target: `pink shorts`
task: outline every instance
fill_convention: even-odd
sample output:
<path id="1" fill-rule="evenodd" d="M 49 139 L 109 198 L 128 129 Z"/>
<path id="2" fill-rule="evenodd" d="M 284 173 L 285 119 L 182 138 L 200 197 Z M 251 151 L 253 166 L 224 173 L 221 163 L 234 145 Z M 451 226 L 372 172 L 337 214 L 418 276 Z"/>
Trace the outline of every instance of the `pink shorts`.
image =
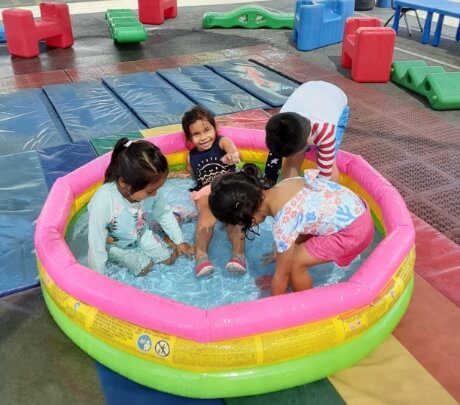
<path id="1" fill-rule="evenodd" d="M 193 201 L 197 201 L 199 199 L 204 196 L 209 196 L 209 195 L 211 192 L 211 184 L 209 184 L 197 191 L 192 191 L 191 194 L 191 198 Z"/>
<path id="2" fill-rule="evenodd" d="M 374 226 L 370 210 L 366 205 L 367 208 L 365 212 L 347 227 L 336 233 L 322 236 L 311 236 L 305 243 L 305 248 L 309 254 L 317 258 L 327 261 L 333 261 L 342 267 L 346 267 L 361 253 L 371 244 L 374 234 Z"/>

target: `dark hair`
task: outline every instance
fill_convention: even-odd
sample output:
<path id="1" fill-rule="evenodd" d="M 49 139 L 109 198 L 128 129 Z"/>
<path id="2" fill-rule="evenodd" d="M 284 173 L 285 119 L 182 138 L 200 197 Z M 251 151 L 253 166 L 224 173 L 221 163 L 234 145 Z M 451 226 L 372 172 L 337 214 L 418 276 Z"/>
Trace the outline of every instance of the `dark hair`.
<path id="1" fill-rule="evenodd" d="M 311 130 L 310 121 L 304 117 L 297 113 L 291 112 L 285 112 L 274 115 L 270 118 L 266 125 L 266 144 L 268 149 L 279 156 L 286 157 L 290 156 L 300 151 L 306 146 L 307 140 Z"/>
<path id="2" fill-rule="evenodd" d="M 183 131 L 185 135 L 186 140 L 189 141 L 192 139 L 192 135 L 190 132 L 190 126 L 197 121 L 205 119 L 214 127 L 215 131 L 217 131 L 217 126 L 215 120 L 214 114 L 205 108 L 199 105 L 192 108 L 185 112 L 182 118 L 182 125 Z"/>
<path id="3" fill-rule="evenodd" d="M 241 225 L 246 238 L 252 231 L 254 214 L 259 208 L 263 200 L 263 192 L 267 187 L 260 171 L 257 166 L 251 163 L 245 163 L 241 171 L 234 173 L 226 173 L 219 176 L 211 183 L 211 192 L 209 196 L 209 206 L 212 213 L 219 221 L 225 224 Z"/>
<path id="4" fill-rule="evenodd" d="M 157 181 L 163 176 L 168 175 L 168 165 L 165 157 L 157 146 L 145 140 L 141 140 L 131 141 L 127 138 L 120 138 L 117 142 L 112 153 L 111 161 L 105 173 L 105 183 L 120 180 L 118 179 L 123 178 L 125 183 L 130 186 L 130 193 L 134 193 L 147 187 L 148 185 Z"/>

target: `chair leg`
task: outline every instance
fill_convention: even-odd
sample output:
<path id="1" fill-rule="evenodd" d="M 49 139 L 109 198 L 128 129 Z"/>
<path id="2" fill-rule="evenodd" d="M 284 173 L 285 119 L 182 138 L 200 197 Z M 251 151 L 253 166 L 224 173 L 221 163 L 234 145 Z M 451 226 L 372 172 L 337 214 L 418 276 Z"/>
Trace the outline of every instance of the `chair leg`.
<path id="1" fill-rule="evenodd" d="M 394 18 L 395 14 L 393 12 L 393 15 L 385 22 L 384 27 L 385 27 L 390 23 L 393 18 Z"/>
<path id="2" fill-rule="evenodd" d="M 411 30 L 409 25 L 407 19 L 406 13 L 404 11 L 403 15 L 407 29 L 410 37 L 412 36 Z"/>
<path id="3" fill-rule="evenodd" d="M 417 12 L 417 10 L 413 10 L 415 11 L 416 18 L 418 22 L 419 27 L 421 32 L 423 33 L 423 28 L 421 24 L 419 16 Z"/>

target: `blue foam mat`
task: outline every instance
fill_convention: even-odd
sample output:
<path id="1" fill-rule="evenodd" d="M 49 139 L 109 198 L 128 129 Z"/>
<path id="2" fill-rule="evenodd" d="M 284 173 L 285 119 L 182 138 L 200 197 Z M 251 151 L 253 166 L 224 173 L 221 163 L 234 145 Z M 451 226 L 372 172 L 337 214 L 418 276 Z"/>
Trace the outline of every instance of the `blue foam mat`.
<path id="1" fill-rule="evenodd" d="M 0 200 L 0 276 L 0 296 L 37 284 L 36 258 L 34 252 L 33 240 L 34 222 L 39 214 L 48 193 L 36 150 L 17 154 L 0 157 Z"/>
<path id="2" fill-rule="evenodd" d="M 273 107 L 278 107 L 283 105 L 287 99 L 298 86 L 298 84 L 264 67 L 252 62 L 245 60 L 231 60 L 228 61 L 206 64 L 207 67 L 244 90 Z"/>
<path id="3" fill-rule="evenodd" d="M 50 85 L 43 88 L 60 117 L 73 142 L 126 132 L 130 132 L 145 129 L 145 126 L 119 98 L 114 94 L 100 81 L 89 81 L 69 84 Z"/>
<path id="4" fill-rule="evenodd" d="M 269 105 L 256 98 L 211 70 L 204 66 L 191 66 L 187 67 L 174 69 L 163 69 L 156 72 L 163 77 L 196 103 L 202 105 L 211 111 L 216 115 L 223 115 L 257 108 L 270 109 Z"/>
<path id="5" fill-rule="evenodd" d="M 144 405 L 152 405 L 150 404 L 160 405 L 224 405 L 223 401 L 219 399 L 197 399 L 187 398 L 169 394 L 145 387 L 123 377 L 107 368 L 99 363 L 96 363 L 99 376 L 104 393 L 107 405 L 123 405 L 127 404 Z"/>
<path id="6" fill-rule="evenodd" d="M 44 92 L 40 89 L 28 89 L 0 95 L 0 156 L 27 151 L 36 150 L 44 147 L 62 145 L 71 141 Z"/>
<path id="7" fill-rule="evenodd" d="M 101 80 L 128 105 L 144 124 L 149 128 L 180 123 L 183 113 L 196 104 L 156 73 L 141 72 L 143 73 L 128 74 L 116 77 L 106 77 Z"/>
<path id="8" fill-rule="evenodd" d="M 38 151 L 39 160 L 44 174 L 45 180 L 49 189 L 58 177 L 63 176 L 81 166 L 95 159 L 97 155 L 94 149 L 89 141 L 82 141 L 73 143 L 44 149 Z"/>

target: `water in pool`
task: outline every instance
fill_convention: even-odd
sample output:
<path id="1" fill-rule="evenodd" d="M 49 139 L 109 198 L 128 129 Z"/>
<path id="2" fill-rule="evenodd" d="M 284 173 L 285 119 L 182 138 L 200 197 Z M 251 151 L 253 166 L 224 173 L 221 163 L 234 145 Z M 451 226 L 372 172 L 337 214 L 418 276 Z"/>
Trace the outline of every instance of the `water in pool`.
<path id="1" fill-rule="evenodd" d="M 172 266 L 160 264 L 154 265 L 154 270 L 144 277 L 135 277 L 125 269 L 115 264 L 108 264 L 107 275 L 111 278 L 133 286 L 139 289 L 190 305 L 206 309 L 233 303 L 255 300 L 269 295 L 268 291 L 261 286 L 260 279 L 274 274 L 274 264 L 264 265 L 260 262 L 264 253 L 270 251 L 272 245 L 271 220 L 267 219 L 259 228 L 260 235 L 255 240 L 246 242 L 247 273 L 243 275 L 227 273 L 225 266 L 231 255 L 230 244 L 221 224 L 216 225 L 209 251 L 209 256 L 216 268 L 216 272 L 209 276 L 201 278 L 194 277 L 194 259 L 180 256 Z M 349 266 L 343 269 L 331 262 L 310 268 L 315 287 L 335 284 L 349 279 L 382 238 L 377 231 L 372 245 Z M 188 189 L 194 185 L 194 181 L 190 179 L 174 179 L 167 180 L 162 190 L 167 200 L 174 210 L 194 214 L 195 210 L 194 205 L 190 199 Z M 88 248 L 87 235 L 88 214 L 86 208 L 69 229 L 66 238 L 68 245 L 80 263 L 87 266 L 87 252 Z M 192 219 L 180 224 L 187 241 L 193 245 L 196 221 Z"/>

